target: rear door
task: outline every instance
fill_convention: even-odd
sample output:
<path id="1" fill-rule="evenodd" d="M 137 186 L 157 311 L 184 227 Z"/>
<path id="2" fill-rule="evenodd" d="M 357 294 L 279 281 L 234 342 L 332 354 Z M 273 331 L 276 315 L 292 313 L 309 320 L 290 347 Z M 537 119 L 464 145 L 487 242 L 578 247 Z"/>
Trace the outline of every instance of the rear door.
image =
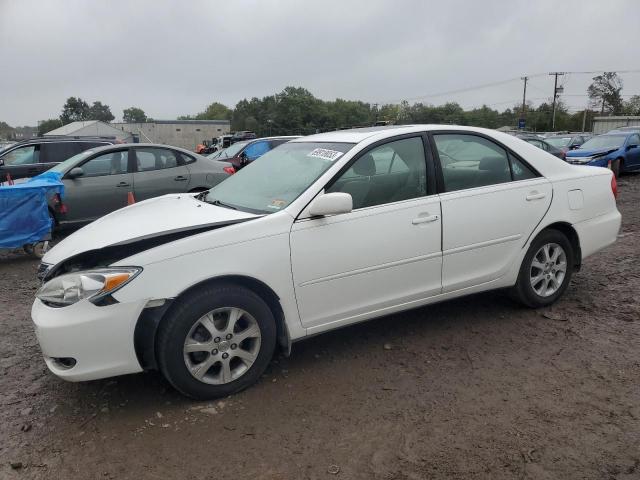
<path id="1" fill-rule="evenodd" d="M 81 142 L 62 142 L 48 143 L 46 142 L 41 144 L 40 163 L 41 171 L 45 171 L 54 166 L 84 150 L 81 146 Z"/>
<path id="2" fill-rule="evenodd" d="M 136 201 L 140 201 L 166 194 L 188 192 L 190 182 L 190 174 L 179 153 L 169 148 L 155 147 L 138 147 L 131 149 L 134 154 L 134 171 L 133 175 L 134 189 Z"/>
<path id="3" fill-rule="evenodd" d="M 443 292 L 449 292 L 496 280 L 505 274 L 519 254 L 530 235 L 548 210 L 552 196 L 551 183 L 503 146 L 489 138 L 474 133 L 433 133 L 436 154 L 441 170 L 441 198 L 443 238 Z"/>
<path id="4" fill-rule="evenodd" d="M 91 221 L 127 205 L 128 193 L 133 191 L 133 174 L 128 169 L 129 150 L 125 148 L 120 150 L 111 151 L 90 158 L 78 166 L 83 169 L 83 175 L 72 179 L 65 177 L 63 180 L 65 191 L 63 200 L 68 210 L 61 222 L 84 222 Z"/>

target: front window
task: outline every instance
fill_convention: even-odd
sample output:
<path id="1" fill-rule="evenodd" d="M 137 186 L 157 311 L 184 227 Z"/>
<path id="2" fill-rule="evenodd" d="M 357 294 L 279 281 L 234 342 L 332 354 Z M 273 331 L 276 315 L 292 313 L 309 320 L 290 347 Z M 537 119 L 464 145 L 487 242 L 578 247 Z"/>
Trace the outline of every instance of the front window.
<path id="1" fill-rule="evenodd" d="M 9 166 L 26 165 L 38 163 L 39 159 L 39 151 L 36 145 L 30 145 L 23 147 L 17 148 L 4 155 L 2 159 L 5 165 Z"/>
<path id="2" fill-rule="evenodd" d="M 550 137 L 545 139 L 547 143 L 551 144 L 555 147 L 560 148 L 567 147 L 571 141 L 572 137 Z"/>
<path id="3" fill-rule="evenodd" d="M 350 143 L 297 142 L 285 144 L 266 153 L 260 161 L 254 162 L 211 189 L 204 198 L 206 202 L 241 210 L 257 213 L 272 213 L 284 209 L 308 188 L 344 154 L 352 148 L 354 144 Z"/>
<path id="4" fill-rule="evenodd" d="M 48 171 L 56 172 L 64 174 L 72 168 L 81 161 L 94 153 L 94 150 L 86 150 L 56 165 Z"/>
<path id="5" fill-rule="evenodd" d="M 608 149 L 613 148 L 618 149 L 623 145 L 625 140 L 625 136 L 621 135 L 599 135 L 601 136 L 594 137 L 583 144 L 580 148 L 582 150 L 587 150 Z"/>

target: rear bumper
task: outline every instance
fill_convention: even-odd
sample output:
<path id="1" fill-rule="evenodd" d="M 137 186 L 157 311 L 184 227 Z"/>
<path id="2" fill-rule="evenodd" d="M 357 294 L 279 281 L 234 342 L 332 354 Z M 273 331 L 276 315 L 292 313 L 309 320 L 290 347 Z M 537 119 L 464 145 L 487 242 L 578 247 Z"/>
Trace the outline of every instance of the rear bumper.
<path id="1" fill-rule="evenodd" d="M 614 210 L 606 214 L 573 225 L 579 237 L 582 254 L 583 259 L 607 247 L 615 242 L 621 226 L 621 215 L 616 208 Z"/>
<path id="2" fill-rule="evenodd" d="M 51 308 L 36 299 L 32 308 L 32 318 L 35 325 L 35 331 L 48 367 L 56 376 L 71 381 L 85 381 L 138 372 L 142 370 L 136 355 L 134 345 L 134 331 L 137 320 L 146 302 L 120 303 L 99 307 L 88 301 L 81 301 L 76 304 L 61 308 Z M 73 359 L 76 363 L 70 368 L 60 363 L 58 358 Z"/>

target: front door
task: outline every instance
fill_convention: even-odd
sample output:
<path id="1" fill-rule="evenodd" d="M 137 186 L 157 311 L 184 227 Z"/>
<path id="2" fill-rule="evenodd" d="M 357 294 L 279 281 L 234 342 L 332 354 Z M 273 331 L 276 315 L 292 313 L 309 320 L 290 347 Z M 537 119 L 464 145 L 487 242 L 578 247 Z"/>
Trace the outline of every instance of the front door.
<path id="1" fill-rule="evenodd" d="M 181 164 L 178 153 L 171 149 L 158 147 L 137 147 L 133 149 L 136 157 L 134 178 L 136 202 L 171 193 L 180 193 L 188 191 L 190 180 L 190 174 L 188 168 Z"/>
<path id="2" fill-rule="evenodd" d="M 62 222 L 89 222 L 127 205 L 128 193 L 133 191 L 133 174 L 128 172 L 128 153 L 126 149 L 107 153 L 91 158 L 79 166 L 84 174 L 73 179 L 63 178 L 65 189 L 63 201 L 68 210 Z"/>
<path id="3" fill-rule="evenodd" d="M 349 168 L 326 188 L 326 192 L 347 192 L 353 197 L 353 212 L 327 217 L 300 219 L 293 224 L 290 240 L 292 268 L 296 296 L 303 325 L 311 331 L 353 322 L 381 314 L 393 307 L 415 303 L 441 292 L 441 216 L 439 200 L 429 182 L 422 137 L 416 136 L 392 141 L 375 147 L 361 154 Z"/>
<path id="4" fill-rule="evenodd" d="M 496 280 L 506 273 L 549 207 L 552 195 L 551 183 L 542 177 L 523 161 L 493 141 L 476 134 L 433 134 L 434 141 L 441 166 L 444 192 L 440 194 L 442 208 L 443 236 L 443 292 L 449 292 Z"/>

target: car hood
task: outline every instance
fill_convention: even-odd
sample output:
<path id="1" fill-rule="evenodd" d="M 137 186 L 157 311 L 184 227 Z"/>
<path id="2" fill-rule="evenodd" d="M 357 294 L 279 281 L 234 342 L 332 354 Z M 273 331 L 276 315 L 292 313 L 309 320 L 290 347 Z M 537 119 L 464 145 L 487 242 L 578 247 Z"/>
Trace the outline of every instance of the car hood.
<path id="1" fill-rule="evenodd" d="M 618 150 L 618 148 L 611 147 L 609 148 L 604 148 L 592 150 L 579 149 L 568 151 L 566 154 L 567 157 L 583 157 L 604 155 Z"/>
<path id="2" fill-rule="evenodd" d="M 193 194 L 173 194 L 154 198 L 123 208 L 101 218 L 72 234 L 52 248 L 43 258 L 43 263 L 54 265 L 83 253 L 118 248 L 136 251 L 180 238 L 259 217 L 258 215 L 213 205 L 197 200 Z"/>

